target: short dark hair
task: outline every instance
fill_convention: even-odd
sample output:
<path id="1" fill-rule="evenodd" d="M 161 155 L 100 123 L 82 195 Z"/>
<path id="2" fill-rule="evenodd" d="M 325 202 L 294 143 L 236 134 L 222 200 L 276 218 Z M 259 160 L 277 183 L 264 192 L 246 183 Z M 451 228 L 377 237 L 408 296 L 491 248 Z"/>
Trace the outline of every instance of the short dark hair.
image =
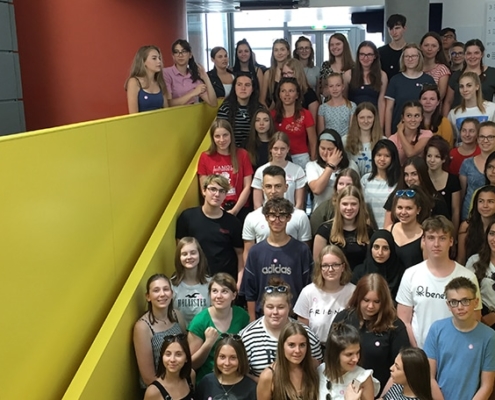
<path id="1" fill-rule="evenodd" d="M 456 41 L 458 42 L 454 42 L 452 45 L 452 47 L 460 47 L 464 48 L 465 44 L 462 42 Z"/>
<path id="2" fill-rule="evenodd" d="M 440 32 L 440 36 L 444 36 L 446 34 L 450 32 L 454 35 L 454 38 L 456 38 L 456 31 L 455 29 L 450 27 L 445 27 L 447 28 L 443 28 Z"/>
<path id="3" fill-rule="evenodd" d="M 447 297 L 447 292 L 450 290 L 466 289 L 471 291 L 474 297 L 475 296 L 477 295 L 477 288 L 475 284 L 469 278 L 463 277 L 461 277 L 463 276 L 452 279 L 445 287 L 445 294 Z"/>
<path id="4" fill-rule="evenodd" d="M 264 178 L 266 175 L 274 177 L 277 176 L 281 176 L 284 178 L 284 182 L 286 179 L 286 175 L 285 171 L 282 167 L 274 165 L 270 165 L 264 169 L 262 174 Z"/>
<path id="5" fill-rule="evenodd" d="M 189 378 L 191 373 L 192 367 L 192 361 L 191 354 L 186 334 L 179 334 L 177 335 L 168 335 L 164 337 L 162 345 L 160 351 L 159 364 L 157 368 L 156 376 L 164 378 L 166 374 L 166 368 L 163 362 L 163 356 L 167 348 L 173 343 L 177 343 L 180 345 L 186 356 L 186 361 L 184 365 L 180 370 L 179 375 L 181 379 L 185 379 Z"/>
<path id="6" fill-rule="evenodd" d="M 294 211 L 294 207 L 292 203 L 288 200 L 284 198 L 272 198 L 274 199 L 269 199 L 264 205 L 262 211 L 263 215 L 266 215 L 272 211 L 283 212 L 283 213 L 292 214 Z"/>
<path id="7" fill-rule="evenodd" d="M 495 129 L 495 122 L 491 121 L 485 121 L 481 123 L 480 123 L 479 127 L 478 132 L 480 132 L 482 128 L 489 127 Z"/>
<path id="8" fill-rule="evenodd" d="M 405 16 L 400 14 L 393 14 L 387 19 L 387 23 L 386 23 L 388 28 L 391 29 L 397 25 L 404 27 L 406 26 L 406 22 L 407 20 Z"/>

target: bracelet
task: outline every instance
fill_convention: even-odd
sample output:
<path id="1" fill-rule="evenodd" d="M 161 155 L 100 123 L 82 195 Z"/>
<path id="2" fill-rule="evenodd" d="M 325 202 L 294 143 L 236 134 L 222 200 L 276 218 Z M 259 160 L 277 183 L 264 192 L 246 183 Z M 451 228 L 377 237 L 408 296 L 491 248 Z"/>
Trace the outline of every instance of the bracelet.
<path id="1" fill-rule="evenodd" d="M 336 166 L 332 164 L 328 163 L 326 163 L 326 167 L 328 167 L 334 170 L 336 170 Z"/>

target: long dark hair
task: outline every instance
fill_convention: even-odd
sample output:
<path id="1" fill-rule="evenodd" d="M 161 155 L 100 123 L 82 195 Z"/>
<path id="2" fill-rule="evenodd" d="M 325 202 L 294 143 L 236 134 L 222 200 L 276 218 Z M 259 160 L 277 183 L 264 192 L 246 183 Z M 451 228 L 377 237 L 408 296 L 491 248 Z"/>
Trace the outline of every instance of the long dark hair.
<path id="1" fill-rule="evenodd" d="M 474 271 L 480 285 L 482 280 L 483 280 L 488 269 L 489 269 L 489 265 L 491 261 L 491 257 L 492 251 L 489 244 L 488 239 L 489 232 L 492 230 L 492 227 L 495 223 L 495 217 L 492 217 L 489 222 L 487 227 L 481 248 L 479 252 L 479 260 L 473 264 Z"/>
<path id="2" fill-rule="evenodd" d="M 261 145 L 261 141 L 255 127 L 256 121 L 257 116 L 262 113 L 268 115 L 269 121 L 270 126 L 267 132 L 267 136 L 270 141 L 273 136 L 275 132 L 273 120 L 271 117 L 270 113 L 266 108 L 262 107 L 257 109 L 254 113 L 251 118 L 251 127 L 249 135 L 247 140 L 246 147 L 252 165 L 257 165 L 258 159 L 258 150 Z"/>
<path id="3" fill-rule="evenodd" d="M 414 394 L 414 396 L 421 400 L 433 400 L 432 392 L 431 388 L 430 367 L 428 359 L 425 353 L 422 349 L 412 347 L 403 349 L 400 352 L 405 376 L 409 387 Z"/>
<path id="4" fill-rule="evenodd" d="M 425 161 L 422 157 L 416 156 L 406 160 L 402 168 L 401 173 L 401 177 L 398 182 L 397 189 L 407 189 L 408 187 L 404 180 L 405 168 L 410 165 L 411 165 L 416 169 L 420 184 L 424 192 L 433 198 L 437 198 L 438 194 L 432 182 L 428 172 L 428 168 Z"/>
<path id="5" fill-rule="evenodd" d="M 487 169 L 490 163 L 494 160 L 495 160 L 495 151 L 491 153 L 490 153 L 485 162 L 484 173 L 485 179 L 485 183 L 486 185 L 490 185 L 491 184 L 487 176 Z"/>
<path id="6" fill-rule="evenodd" d="M 166 275 L 162 274 L 153 274 L 148 280 L 146 286 L 146 294 L 150 294 L 150 287 L 152 282 L 162 279 L 168 282 L 171 292 L 172 290 L 172 283 L 170 279 Z M 173 301 L 171 301 L 168 307 L 167 314 L 167 318 L 172 322 L 177 322 L 177 318 L 175 317 L 175 313 L 173 307 Z M 157 322 L 155 315 L 154 317 L 153 309 L 151 301 L 147 301 L 147 310 L 149 315 L 149 319 L 152 325 Z"/>
<path id="7" fill-rule="evenodd" d="M 389 153 L 391 157 L 391 162 L 389 166 L 386 170 L 387 182 L 388 186 L 391 187 L 396 185 L 399 179 L 400 173 L 400 163 L 397 148 L 394 143 L 387 139 L 380 139 L 375 145 L 372 150 L 372 170 L 368 178 L 368 182 L 372 180 L 377 176 L 378 170 L 374 159 L 377 153 L 382 149 L 386 149 Z"/>
<path id="8" fill-rule="evenodd" d="M 483 222 L 482 217 L 478 210 L 478 200 L 481 193 L 491 193 L 495 194 L 495 186 L 487 185 L 482 187 L 476 191 L 473 197 L 472 203 L 473 205 L 470 211 L 467 219 L 468 225 L 465 241 L 466 259 L 467 259 L 474 254 L 478 253 L 480 249 L 480 238 L 484 236 Z"/>
<path id="9" fill-rule="evenodd" d="M 330 41 L 334 38 L 342 42 L 343 44 L 342 63 L 343 63 L 342 67 L 342 71 L 346 71 L 351 69 L 353 67 L 354 61 L 353 61 L 349 43 L 345 35 L 339 32 L 332 34 L 328 41 L 329 61 L 330 65 L 335 63 L 335 56 L 331 53 L 330 48 Z"/>
<path id="10" fill-rule="evenodd" d="M 414 191 L 415 195 L 412 197 L 410 197 L 405 193 L 399 196 L 396 193 L 400 191 L 395 192 L 393 199 L 391 212 L 392 220 L 395 223 L 399 221 L 396 215 L 396 209 L 399 198 L 400 199 L 412 200 L 416 206 L 421 210 L 416 217 L 418 223 L 422 224 L 424 220 L 430 217 L 431 211 L 434 206 L 434 202 L 432 198 L 426 194 L 422 187 L 413 185 L 409 189 Z"/>
<path id="11" fill-rule="evenodd" d="M 163 356 L 167 348 L 173 343 L 178 343 L 182 348 L 184 352 L 186 357 L 186 361 L 184 365 L 181 369 L 178 376 L 182 379 L 186 379 L 190 378 L 192 367 L 192 361 L 191 354 L 186 334 L 178 334 L 174 335 L 165 336 L 161 348 L 159 361 L 157 369 L 157 375 L 163 379 L 164 379 L 166 374 L 166 368 L 163 362 Z"/>
<path id="12" fill-rule="evenodd" d="M 240 106 L 237 98 L 236 89 L 235 91 L 237 82 L 240 77 L 245 77 L 250 78 L 253 90 L 248 102 L 247 109 L 250 119 L 255 112 L 259 107 L 259 94 L 257 86 L 254 82 L 257 82 L 256 75 L 254 78 L 250 73 L 246 72 L 236 72 L 232 85 L 232 88 L 228 96 L 224 100 L 228 105 L 228 119 L 235 132 L 235 125 L 236 117 L 238 110 Z"/>
<path id="13" fill-rule="evenodd" d="M 329 332 L 326 343 L 326 349 L 324 357 L 325 365 L 324 374 L 328 381 L 338 381 L 343 374 L 340 359 L 340 354 L 348 347 L 355 344 L 360 345 L 360 335 L 358 330 L 353 326 L 340 322 L 338 323 L 333 323 Z"/>
<path id="14" fill-rule="evenodd" d="M 321 133 L 318 140 L 318 147 L 321 141 L 327 139 L 321 139 L 321 135 L 328 134 L 332 136 L 334 140 L 330 140 L 336 147 L 336 148 L 342 152 L 342 158 L 340 162 L 337 167 L 339 169 L 343 169 L 349 167 L 350 162 L 346 151 L 345 150 L 341 137 L 339 133 L 333 129 L 324 129 Z M 317 154 L 317 163 L 320 167 L 325 168 L 326 162 L 322 159 L 318 148 Z"/>
<path id="15" fill-rule="evenodd" d="M 438 132 L 438 129 L 442 122 L 443 117 L 441 113 L 441 103 L 440 101 L 436 108 L 432 114 L 430 122 L 430 126 L 428 129 L 434 133 Z M 430 84 L 428 85 L 424 85 L 420 93 L 419 98 L 420 100 L 424 93 L 431 91 L 435 92 L 439 101 L 441 99 L 439 90 L 437 85 Z M 424 109 L 423 111 L 423 120 L 421 121 L 420 128 L 422 129 L 426 129 L 424 115 Z M 442 53 L 443 55 L 443 50 Z"/>
<path id="16" fill-rule="evenodd" d="M 381 73 L 382 69 L 381 68 L 380 56 L 378 50 L 376 46 L 373 42 L 369 41 L 362 41 L 358 47 L 356 54 L 356 61 L 353 66 L 351 74 L 350 87 L 355 89 L 365 84 L 363 70 L 360 62 L 359 61 L 359 55 L 361 48 L 366 47 L 370 47 L 373 51 L 375 57 L 373 62 L 370 68 L 369 75 L 369 81 L 371 86 L 375 91 L 380 92 L 382 84 Z"/>
<path id="17" fill-rule="evenodd" d="M 421 38 L 420 42 L 420 46 L 422 45 L 425 39 L 429 37 L 433 37 L 437 42 L 439 47 L 437 54 L 435 56 L 435 62 L 438 64 L 442 64 L 446 66 L 450 65 L 449 64 L 443 50 L 442 40 L 439 34 L 435 32 L 431 31 L 429 32 L 428 32 Z"/>
<path id="18" fill-rule="evenodd" d="M 192 53 L 192 49 L 188 41 L 187 41 L 183 39 L 177 39 L 172 45 L 172 52 L 174 52 L 177 45 L 181 45 L 180 46 L 191 54 L 191 56 L 188 62 L 188 68 L 190 72 L 192 80 L 192 82 L 197 82 L 195 81 L 201 80 L 199 74 L 198 66 L 194 59 L 194 57 Z"/>
<path id="19" fill-rule="evenodd" d="M 250 52 L 250 57 L 248 61 L 248 65 L 249 71 L 252 74 L 253 78 L 256 77 L 256 69 L 254 63 L 253 56 L 253 52 L 251 47 L 246 39 L 241 39 L 243 40 L 238 41 L 236 45 L 234 58 L 234 62 L 233 71 L 236 72 L 241 72 L 241 63 L 238 57 L 237 53 L 239 46 L 244 45 L 248 47 Z"/>
<path id="20" fill-rule="evenodd" d="M 311 40 L 307 37 L 303 36 L 300 36 L 295 43 L 295 47 L 293 51 L 293 58 L 300 60 L 299 54 L 297 52 L 297 48 L 299 43 L 305 41 L 309 42 L 311 50 L 310 51 L 310 57 L 309 55 L 307 66 L 310 68 L 314 67 L 314 51 Z"/>
<path id="21" fill-rule="evenodd" d="M 447 172 L 449 171 L 450 159 L 450 148 L 449 143 L 442 137 L 437 135 L 433 135 L 428 141 L 425 147 L 423 152 L 425 161 L 427 159 L 427 155 L 429 148 L 433 147 L 438 151 L 443 162 L 442 169 Z"/>
<path id="22" fill-rule="evenodd" d="M 280 92 L 283 85 L 289 83 L 295 85 L 298 96 L 295 103 L 294 118 L 295 121 L 299 119 L 301 115 L 302 105 L 302 98 L 303 98 L 300 86 L 295 78 L 291 77 L 284 77 L 279 81 L 278 92 L 276 97 L 275 106 L 275 120 L 277 123 L 281 123 L 284 117 L 284 107 L 282 102 L 280 98 Z"/>
<path id="23" fill-rule="evenodd" d="M 474 46 L 478 47 L 483 54 L 484 54 L 485 50 L 485 47 L 483 43 L 480 39 L 471 39 L 466 42 L 464 46 L 464 50 L 466 51 L 468 47 Z M 483 61 L 483 57 L 481 57 L 480 62 L 480 71 L 481 69 L 480 81 L 483 82 L 486 77 L 486 73 L 484 71 Z M 460 74 L 458 77 L 458 82 L 465 71 L 467 67 L 467 63 L 465 59 Z"/>

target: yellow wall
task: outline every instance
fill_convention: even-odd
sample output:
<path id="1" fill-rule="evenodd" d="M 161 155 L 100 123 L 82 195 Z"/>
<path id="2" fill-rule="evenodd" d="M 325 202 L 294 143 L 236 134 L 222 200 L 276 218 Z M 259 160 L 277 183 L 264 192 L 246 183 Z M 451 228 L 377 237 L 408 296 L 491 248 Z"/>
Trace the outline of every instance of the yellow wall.
<path id="1" fill-rule="evenodd" d="M 0 138 L 0 218 L 0 303 L 2 326 L 0 331 L 0 399 L 61 399 L 143 249 L 203 139 L 216 110 L 203 105 L 197 105 L 109 119 Z"/>
<path id="2" fill-rule="evenodd" d="M 132 345 L 132 327 L 137 320 L 145 311 L 145 285 L 148 277 L 157 272 L 165 272 L 169 277 L 174 270 L 173 264 L 175 249 L 175 222 L 178 215 L 186 208 L 198 205 L 199 188 L 196 176 L 196 167 L 200 152 L 206 149 L 209 143 L 209 138 L 205 138 L 202 144 L 168 206 L 119 296 L 63 399 L 68 400 L 80 399 L 85 400 L 106 399 L 133 400 L 138 399 L 138 373 Z"/>

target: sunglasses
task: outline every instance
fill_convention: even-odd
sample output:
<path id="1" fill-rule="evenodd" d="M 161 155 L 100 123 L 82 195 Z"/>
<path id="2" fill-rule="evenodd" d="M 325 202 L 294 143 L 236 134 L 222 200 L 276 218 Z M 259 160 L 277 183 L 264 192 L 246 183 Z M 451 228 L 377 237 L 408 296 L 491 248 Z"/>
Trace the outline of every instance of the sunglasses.
<path id="1" fill-rule="evenodd" d="M 164 337 L 163 341 L 166 342 L 171 342 L 175 341 L 184 340 L 187 338 L 187 335 L 183 333 L 179 333 L 179 334 L 168 335 Z"/>
<path id="2" fill-rule="evenodd" d="M 220 339 L 224 339 L 228 338 L 233 340 L 236 341 L 242 341 L 242 340 L 241 336 L 237 334 L 223 333 L 220 335 Z"/>
<path id="3" fill-rule="evenodd" d="M 397 190 L 395 194 L 397 197 L 401 197 L 406 196 L 404 197 L 412 198 L 416 195 L 416 191 L 413 189 L 408 189 L 406 190 Z"/>
<path id="4" fill-rule="evenodd" d="M 288 288 L 286 287 L 288 286 L 266 286 L 264 289 L 267 294 L 270 294 L 275 292 L 275 291 L 279 293 L 286 293 Z"/>

